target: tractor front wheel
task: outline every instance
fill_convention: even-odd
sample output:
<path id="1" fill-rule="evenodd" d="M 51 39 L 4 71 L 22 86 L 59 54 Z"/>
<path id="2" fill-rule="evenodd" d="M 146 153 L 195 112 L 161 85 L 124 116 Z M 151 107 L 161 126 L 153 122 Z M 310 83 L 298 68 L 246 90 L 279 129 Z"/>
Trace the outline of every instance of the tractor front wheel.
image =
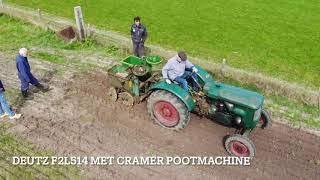
<path id="1" fill-rule="evenodd" d="M 185 104 L 177 97 L 173 94 L 167 91 L 161 90 L 157 90 L 152 93 L 148 99 L 147 104 L 148 111 L 150 115 L 157 123 L 163 127 L 177 130 L 185 128 L 188 124 L 190 120 L 190 113 L 187 108 Z"/>
<path id="2" fill-rule="evenodd" d="M 263 129 L 269 126 L 270 121 L 270 117 L 267 111 L 263 109 L 262 108 L 261 115 L 261 116 L 258 123 L 258 126 Z"/>
<path id="3" fill-rule="evenodd" d="M 130 93 L 126 92 L 120 92 L 118 96 L 118 97 L 124 105 L 129 106 L 130 106 L 130 107 L 134 105 L 134 98 Z"/>
<path id="4" fill-rule="evenodd" d="M 228 153 L 233 156 L 242 157 L 249 157 L 253 158 L 255 154 L 256 150 L 254 145 L 253 143 L 247 136 L 238 134 L 234 134 L 227 137 L 225 143 L 225 147 Z"/>

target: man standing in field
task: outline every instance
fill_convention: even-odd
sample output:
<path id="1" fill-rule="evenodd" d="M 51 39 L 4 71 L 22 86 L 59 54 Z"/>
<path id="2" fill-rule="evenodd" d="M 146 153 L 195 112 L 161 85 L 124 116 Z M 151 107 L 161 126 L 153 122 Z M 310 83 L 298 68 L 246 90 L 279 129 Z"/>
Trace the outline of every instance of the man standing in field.
<path id="1" fill-rule="evenodd" d="M 26 48 L 22 48 L 19 51 L 19 53 L 16 57 L 16 67 L 18 72 L 18 76 L 21 82 L 21 91 L 24 98 L 28 97 L 29 84 L 31 84 L 35 86 L 44 92 L 45 91 L 49 89 L 47 88 L 46 88 L 41 84 L 39 82 L 33 75 L 31 72 L 31 71 L 27 56 L 28 55 L 28 51 Z"/>
<path id="2" fill-rule="evenodd" d="M 134 23 L 131 28 L 131 36 L 133 44 L 133 52 L 135 56 L 140 57 L 144 56 L 144 44 L 147 38 L 147 30 L 145 26 L 141 24 L 140 17 L 138 16 L 134 18 Z"/>
<path id="3" fill-rule="evenodd" d="M 171 84 L 171 81 L 176 81 L 184 90 L 188 92 L 188 85 L 187 80 L 193 77 L 193 79 L 197 81 L 199 77 L 195 74 L 199 71 L 198 70 L 187 58 L 187 56 L 185 52 L 181 51 L 176 55 L 170 59 L 168 61 L 164 67 L 163 66 L 162 73 L 164 80 L 165 78 L 166 83 Z M 192 81 L 193 90 L 198 91 L 198 86 L 196 82 Z"/>

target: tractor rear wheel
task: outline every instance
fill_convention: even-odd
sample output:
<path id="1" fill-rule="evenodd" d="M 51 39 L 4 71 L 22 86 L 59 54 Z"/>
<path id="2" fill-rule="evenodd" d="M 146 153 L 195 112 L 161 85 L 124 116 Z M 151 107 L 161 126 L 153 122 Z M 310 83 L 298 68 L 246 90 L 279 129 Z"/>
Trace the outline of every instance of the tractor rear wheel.
<path id="1" fill-rule="evenodd" d="M 156 122 L 163 127 L 170 129 L 179 130 L 185 128 L 188 124 L 190 120 L 190 113 L 187 108 L 185 104 L 177 97 L 173 94 L 167 91 L 161 90 L 157 90 L 152 93 L 149 97 L 147 103 L 148 112 L 150 115 L 155 121 Z"/>
<path id="2" fill-rule="evenodd" d="M 225 147 L 228 153 L 233 156 L 242 157 L 249 157 L 253 158 L 255 154 L 256 150 L 254 145 L 253 143 L 247 136 L 238 134 L 234 134 L 227 137 L 225 143 Z"/>

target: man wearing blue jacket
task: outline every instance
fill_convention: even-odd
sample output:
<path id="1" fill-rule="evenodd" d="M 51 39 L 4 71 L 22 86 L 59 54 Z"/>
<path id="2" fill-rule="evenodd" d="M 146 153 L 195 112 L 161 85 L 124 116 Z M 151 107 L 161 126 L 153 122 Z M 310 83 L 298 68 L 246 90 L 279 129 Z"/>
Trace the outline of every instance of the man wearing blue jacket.
<path id="1" fill-rule="evenodd" d="M 48 90 L 41 84 L 39 82 L 33 75 L 31 72 L 30 66 L 27 57 L 28 51 L 26 48 L 22 48 L 19 50 L 19 54 L 16 57 L 16 65 L 18 73 L 18 76 L 21 82 L 21 90 L 23 97 L 28 97 L 29 84 L 31 84 L 43 91 L 44 91 Z"/>

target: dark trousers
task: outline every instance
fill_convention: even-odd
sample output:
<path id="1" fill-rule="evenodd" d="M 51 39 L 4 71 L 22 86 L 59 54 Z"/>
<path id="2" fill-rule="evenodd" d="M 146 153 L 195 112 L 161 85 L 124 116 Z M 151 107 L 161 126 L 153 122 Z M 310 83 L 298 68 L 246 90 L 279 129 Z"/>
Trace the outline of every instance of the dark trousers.
<path id="1" fill-rule="evenodd" d="M 27 91 L 29 88 L 29 83 L 31 83 L 33 85 L 38 85 L 39 83 L 37 79 L 31 74 L 29 77 L 30 78 L 30 82 L 27 82 L 23 77 L 19 77 L 19 78 L 21 82 L 21 91 Z"/>
<path id="2" fill-rule="evenodd" d="M 142 42 L 133 42 L 133 52 L 135 56 L 140 57 L 144 56 L 144 43 Z"/>

